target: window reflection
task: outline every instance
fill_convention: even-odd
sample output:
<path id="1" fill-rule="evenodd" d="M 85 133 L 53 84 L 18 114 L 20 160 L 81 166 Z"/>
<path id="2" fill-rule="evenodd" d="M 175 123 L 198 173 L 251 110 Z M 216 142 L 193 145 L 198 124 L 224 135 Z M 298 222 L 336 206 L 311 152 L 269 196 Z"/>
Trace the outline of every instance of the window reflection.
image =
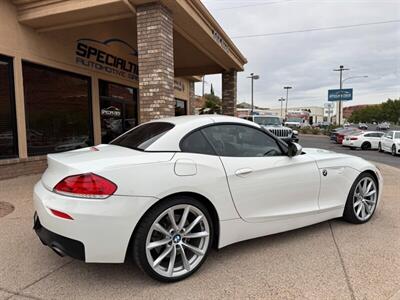
<path id="1" fill-rule="evenodd" d="M 101 125 L 102 143 L 108 143 L 120 135 L 138 124 L 137 115 L 137 90 L 134 88 L 105 81 L 99 81 L 100 95 L 100 103 Z"/>
<path id="2" fill-rule="evenodd" d="M 175 98 L 175 116 L 187 115 L 187 101 L 182 100 Z"/>
<path id="3" fill-rule="evenodd" d="M 28 155 L 40 155 L 53 152 L 59 152 L 82 148 L 93 144 L 92 131 L 91 105 L 90 86 L 90 79 L 82 76 L 26 62 L 23 62 L 23 69 L 25 104 L 27 133 Z"/>
<path id="4" fill-rule="evenodd" d="M 17 157 L 17 139 L 16 126 L 15 105 L 13 93 L 14 87 L 12 78 L 13 78 L 12 58 L 6 57 L 0 55 L 0 159 L 7 158 Z"/>

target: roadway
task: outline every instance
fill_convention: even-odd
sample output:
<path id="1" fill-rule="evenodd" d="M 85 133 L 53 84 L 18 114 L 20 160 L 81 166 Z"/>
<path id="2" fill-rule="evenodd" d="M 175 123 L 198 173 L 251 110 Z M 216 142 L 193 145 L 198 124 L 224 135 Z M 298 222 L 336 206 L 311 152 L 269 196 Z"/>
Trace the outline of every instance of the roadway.
<path id="1" fill-rule="evenodd" d="M 338 144 L 331 141 L 328 136 L 318 135 L 300 135 L 300 139 L 299 143 L 305 148 L 319 148 L 361 157 L 367 160 L 384 164 L 395 167 L 400 169 L 400 156 L 395 157 L 388 153 L 381 153 L 376 150 L 352 150 L 349 148 Z"/>

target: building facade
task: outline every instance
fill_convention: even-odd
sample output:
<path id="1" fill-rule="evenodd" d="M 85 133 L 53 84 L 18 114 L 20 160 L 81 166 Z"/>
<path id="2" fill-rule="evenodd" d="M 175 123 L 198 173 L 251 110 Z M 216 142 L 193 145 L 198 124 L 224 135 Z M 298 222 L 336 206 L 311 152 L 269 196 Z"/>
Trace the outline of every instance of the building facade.
<path id="1" fill-rule="evenodd" d="M 346 119 L 350 118 L 353 113 L 357 111 L 361 110 L 369 106 L 370 105 L 355 105 L 353 106 L 348 106 L 343 108 L 343 118 Z"/>
<path id="2" fill-rule="evenodd" d="M 319 122 L 327 121 L 327 115 L 325 114 L 324 107 L 316 106 L 303 106 L 301 107 L 288 107 L 288 114 L 295 114 L 304 111 L 308 112 L 309 116 L 308 117 L 308 122 L 309 124 L 313 124 Z M 281 111 L 281 108 L 275 108 L 271 109 L 272 112 L 277 115 L 283 118 L 285 118 L 285 107 L 283 107 Z"/>
<path id="3" fill-rule="evenodd" d="M 199 0 L 154 1 L 142 0 L 80 0 L 5 0 L 0 3 L 0 179 L 40 171 L 45 167 L 45 154 L 60 152 L 108 142 L 125 131 L 145 121 L 171 116 L 193 113 L 194 82 L 200 80 L 202 75 L 220 73 L 222 77 L 223 102 L 223 113 L 235 115 L 237 77 L 235 72 L 242 71 L 246 60 L 215 20 Z"/>

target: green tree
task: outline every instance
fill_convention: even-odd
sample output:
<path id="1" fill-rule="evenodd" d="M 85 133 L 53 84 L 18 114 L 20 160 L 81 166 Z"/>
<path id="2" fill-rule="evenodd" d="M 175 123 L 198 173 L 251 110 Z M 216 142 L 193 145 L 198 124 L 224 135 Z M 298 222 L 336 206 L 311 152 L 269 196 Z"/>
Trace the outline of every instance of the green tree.
<path id="1" fill-rule="evenodd" d="M 351 122 L 366 122 L 370 123 L 375 121 L 376 122 L 380 122 L 387 121 L 393 123 L 400 123 L 400 98 L 395 100 L 389 99 L 385 102 L 381 104 L 373 105 L 368 106 L 360 110 L 353 112 L 349 120 Z"/>
<path id="2" fill-rule="evenodd" d="M 218 96 L 211 94 L 204 94 L 205 102 L 203 107 L 201 111 L 205 113 L 221 113 L 221 100 Z"/>

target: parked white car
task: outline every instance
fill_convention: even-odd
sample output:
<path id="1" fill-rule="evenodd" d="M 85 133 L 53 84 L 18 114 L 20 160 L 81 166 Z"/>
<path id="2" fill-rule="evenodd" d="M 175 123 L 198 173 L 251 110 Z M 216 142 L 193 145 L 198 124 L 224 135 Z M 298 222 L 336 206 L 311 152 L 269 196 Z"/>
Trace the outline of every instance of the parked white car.
<path id="1" fill-rule="evenodd" d="M 205 260 L 212 246 L 219 248 L 244 240 L 285 231 L 340 217 L 352 223 L 364 223 L 370 220 L 376 209 L 382 189 L 382 175 L 374 165 L 358 157 L 316 149 L 302 149 L 300 145 L 293 143 L 286 144 L 256 123 L 233 117 L 212 115 L 178 117 L 152 121 L 138 126 L 117 138 L 109 144 L 57 154 L 48 155 L 48 168 L 34 188 L 34 228 L 41 241 L 60 255 L 66 255 L 92 263 L 123 263 L 128 255 L 133 257 L 138 266 L 153 278 L 163 281 L 177 281 L 189 276 L 197 270 Z"/>
<path id="2" fill-rule="evenodd" d="M 344 141 L 343 139 L 342 145 L 345 146 L 349 147 L 352 149 L 360 148 L 363 150 L 378 149 L 379 143 L 381 139 L 381 138 L 384 134 L 383 132 L 373 131 L 358 131 L 360 132 L 355 132 L 349 135 L 345 136 Z"/>
<path id="3" fill-rule="evenodd" d="M 385 134 L 382 137 L 379 143 L 378 147 L 380 152 L 389 152 L 394 156 L 399 155 L 400 153 L 400 131 L 390 131 Z"/>
<path id="4" fill-rule="evenodd" d="M 381 122 L 383 123 L 378 124 L 376 128 L 378 130 L 389 130 L 390 128 L 390 123 L 386 122 Z"/>

